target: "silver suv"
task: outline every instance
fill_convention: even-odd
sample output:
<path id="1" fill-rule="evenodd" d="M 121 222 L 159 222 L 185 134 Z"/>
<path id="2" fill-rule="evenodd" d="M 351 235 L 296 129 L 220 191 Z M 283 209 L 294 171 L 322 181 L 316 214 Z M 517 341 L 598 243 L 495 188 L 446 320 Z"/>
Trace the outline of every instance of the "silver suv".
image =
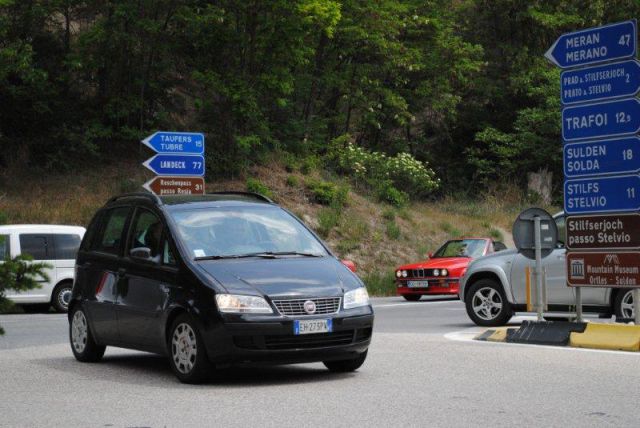
<path id="1" fill-rule="evenodd" d="M 468 315 L 479 326 L 496 326 L 506 324 L 516 312 L 527 312 L 525 269 L 528 265 L 533 270 L 535 262 L 526 258 L 515 250 L 508 250 L 476 259 L 470 263 L 460 285 L 459 296 L 465 304 Z M 563 242 L 559 242 L 558 246 L 550 255 L 543 259 L 543 265 L 546 270 L 546 284 L 548 308 L 550 312 L 575 312 L 575 289 L 566 285 L 565 248 Z M 628 289 L 594 288 L 584 287 L 582 291 L 583 311 L 606 315 L 615 314 L 617 318 L 633 319 L 633 292 Z M 561 212 L 554 216 L 560 237 L 564 241 L 565 231 L 565 213 Z"/>

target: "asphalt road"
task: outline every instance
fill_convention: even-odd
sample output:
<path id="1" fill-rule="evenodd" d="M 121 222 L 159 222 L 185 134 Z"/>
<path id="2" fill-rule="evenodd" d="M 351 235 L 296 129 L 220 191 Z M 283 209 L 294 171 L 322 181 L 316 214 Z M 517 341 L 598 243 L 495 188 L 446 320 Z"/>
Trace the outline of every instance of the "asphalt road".
<path id="1" fill-rule="evenodd" d="M 347 374 L 331 374 L 320 364 L 226 370 L 214 383 L 195 386 L 178 384 L 163 357 L 109 347 L 103 361 L 97 364 L 80 364 L 73 359 L 67 343 L 67 323 L 64 314 L 0 315 L 0 323 L 7 332 L 0 344 L 0 427 L 66 426 L 94 427 L 281 426 L 567 426 L 639 426 L 640 356 L 636 354 L 476 342 L 468 340 L 478 330 L 467 318 L 461 302 L 434 300 L 411 303 L 395 298 L 375 299 L 376 323 L 368 360 L 358 372 Z"/>

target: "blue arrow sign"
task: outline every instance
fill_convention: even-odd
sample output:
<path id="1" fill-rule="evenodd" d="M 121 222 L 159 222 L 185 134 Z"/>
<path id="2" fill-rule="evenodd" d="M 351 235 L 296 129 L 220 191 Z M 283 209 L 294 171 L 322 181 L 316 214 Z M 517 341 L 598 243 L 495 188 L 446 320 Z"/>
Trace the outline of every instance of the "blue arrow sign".
<path id="1" fill-rule="evenodd" d="M 141 142 L 158 153 L 171 153 L 194 154 L 204 154 L 204 135 L 200 133 L 176 132 L 171 132 L 159 131 L 149 136 L 143 140 Z"/>
<path id="2" fill-rule="evenodd" d="M 564 200 L 565 212 L 569 214 L 599 213 L 610 212 L 635 211 L 640 210 L 640 176 L 636 175 L 622 175 L 624 176 L 602 177 L 572 180 L 566 180 L 564 184 Z"/>
<path id="3" fill-rule="evenodd" d="M 640 89 L 640 64 L 635 59 L 622 62 L 576 70 L 566 71 L 561 74 L 561 99 L 563 104 L 567 104 L 632 96 L 636 95 Z"/>
<path id="4" fill-rule="evenodd" d="M 545 54 L 546 58 L 561 68 L 566 68 L 614 60 L 634 57 L 636 53 L 637 29 L 636 20 L 622 22 L 588 29 L 565 34 L 559 37 Z"/>
<path id="5" fill-rule="evenodd" d="M 162 154 L 157 154 L 143 163 L 143 165 L 158 175 L 165 176 L 204 176 L 205 170 L 204 156 L 198 155 Z"/>
<path id="6" fill-rule="evenodd" d="M 640 132 L 640 101 L 634 98 L 615 101 L 568 107 L 562 111 L 562 134 L 565 141 L 575 141 L 584 139 L 603 138 L 634 134 Z"/>
<path id="7" fill-rule="evenodd" d="M 564 166 L 564 175 L 569 178 L 584 176 L 590 176 L 612 174 L 627 174 L 640 172 L 640 138 L 636 137 L 565 144 L 563 152 Z"/>

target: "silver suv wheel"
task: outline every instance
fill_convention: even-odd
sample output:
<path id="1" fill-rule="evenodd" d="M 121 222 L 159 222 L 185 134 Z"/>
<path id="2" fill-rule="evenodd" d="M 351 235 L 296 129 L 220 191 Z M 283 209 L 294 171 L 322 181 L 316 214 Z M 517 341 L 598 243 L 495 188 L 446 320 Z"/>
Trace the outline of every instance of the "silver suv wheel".
<path id="1" fill-rule="evenodd" d="M 477 290 L 472 297 L 472 307 L 475 314 L 480 318 L 487 321 L 494 320 L 501 312 L 503 303 L 500 294 L 494 289 L 490 287 L 484 287 Z"/>
<path id="2" fill-rule="evenodd" d="M 629 290 L 623 295 L 620 307 L 623 318 L 627 319 L 631 319 L 635 316 L 633 296 L 633 291 Z"/>

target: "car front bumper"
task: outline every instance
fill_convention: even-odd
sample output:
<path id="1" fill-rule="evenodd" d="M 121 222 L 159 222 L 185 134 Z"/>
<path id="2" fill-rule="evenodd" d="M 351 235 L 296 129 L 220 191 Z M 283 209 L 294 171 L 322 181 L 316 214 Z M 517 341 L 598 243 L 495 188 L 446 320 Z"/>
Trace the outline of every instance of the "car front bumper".
<path id="1" fill-rule="evenodd" d="M 407 287 L 407 280 L 397 280 L 396 285 L 397 295 L 401 296 L 406 295 L 458 295 L 460 280 L 459 278 L 448 278 L 444 280 L 442 279 L 429 278 L 425 279 L 429 282 L 429 286 L 421 288 L 411 287 Z"/>
<path id="2" fill-rule="evenodd" d="M 220 366 L 251 363 L 285 364 L 337 360 L 354 358 L 368 349 L 371 341 L 374 317 L 372 307 L 366 306 L 323 316 L 305 317 L 298 318 L 275 315 L 225 315 L 222 322 L 203 334 L 209 358 L 214 363 Z M 331 318 L 333 326 L 332 333 L 293 335 L 293 319 L 323 319 Z"/>

